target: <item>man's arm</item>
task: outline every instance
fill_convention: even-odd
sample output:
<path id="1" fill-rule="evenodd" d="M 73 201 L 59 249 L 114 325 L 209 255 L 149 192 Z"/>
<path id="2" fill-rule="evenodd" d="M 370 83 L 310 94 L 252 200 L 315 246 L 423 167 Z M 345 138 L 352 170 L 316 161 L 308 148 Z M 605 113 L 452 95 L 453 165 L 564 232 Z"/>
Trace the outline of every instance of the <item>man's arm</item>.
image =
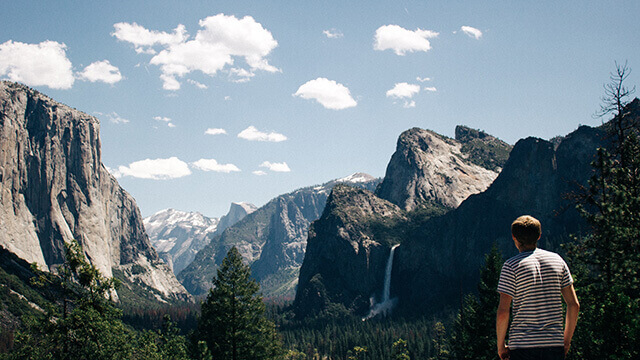
<path id="1" fill-rule="evenodd" d="M 500 293 L 500 300 L 497 312 L 496 319 L 497 348 L 500 359 L 509 359 L 509 351 L 506 345 L 505 341 L 507 332 L 509 325 L 510 308 L 512 297 L 504 293 Z"/>
<path id="2" fill-rule="evenodd" d="M 566 315 L 564 335 L 564 343 L 565 355 L 568 353 L 573 335 L 577 324 L 579 310 L 580 306 L 573 285 L 570 285 L 566 287 L 561 289 L 562 296 L 567 305 L 567 310 Z"/>

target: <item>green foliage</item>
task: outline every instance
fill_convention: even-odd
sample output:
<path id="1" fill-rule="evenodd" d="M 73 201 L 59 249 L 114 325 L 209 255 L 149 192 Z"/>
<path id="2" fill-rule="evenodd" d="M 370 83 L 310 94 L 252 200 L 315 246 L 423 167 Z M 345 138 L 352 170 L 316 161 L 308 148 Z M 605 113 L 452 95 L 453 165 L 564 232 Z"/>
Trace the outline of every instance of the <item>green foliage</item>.
<path id="1" fill-rule="evenodd" d="M 466 296 L 462 307 L 454 323 L 454 332 L 451 347 L 454 359 L 461 360 L 493 360 L 496 356 L 495 318 L 500 296 L 496 291 L 503 261 L 503 259 L 495 243 L 490 252 L 485 257 L 485 264 L 481 270 L 480 282 L 478 286 L 478 297 L 471 295 Z"/>
<path id="2" fill-rule="evenodd" d="M 178 329 L 166 317 L 162 330 L 137 333 L 124 325 L 120 319 L 121 311 L 115 308 L 109 298 L 117 284 L 116 280 L 104 278 L 95 267 L 85 260 L 80 245 L 76 242 L 66 245 L 65 263 L 58 268 L 59 277 L 37 272 L 33 282 L 46 287 L 57 286 L 62 289 L 59 305 L 49 306 L 47 312 L 26 318 L 24 328 L 16 334 L 14 351 L 7 355 L 6 359 L 61 359 L 65 360 L 82 359 L 100 360 L 105 359 L 176 360 L 188 360 L 185 338 L 178 334 Z"/>
<path id="3" fill-rule="evenodd" d="M 206 300 L 202 305 L 202 311 L 197 332 L 197 339 L 205 342 L 214 359 L 276 359 L 282 357 L 282 351 L 279 338 L 275 330 L 275 325 L 265 317 L 265 306 L 258 292 L 259 286 L 255 281 L 251 279 L 250 268 L 242 262 L 242 257 L 237 249 L 233 246 L 224 259 L 213 282 L 213 286 Z"/>
<path id="4" fill-rule="evenodd" d="M 619 359 L 640 357 L 640 345 L 637 341 L 640 330 L 640 279 L 638 275 L 640 268 L 640 142 L 632 132 L 622 143 L 618 154 L 612 154 L 605 149 L 599 149 L 597 160 L 593 163 L 596 173 L 590 182 L 590 188 L 585 203 L 579 207 L 593 229 L 592 234 L 582 238 L 567 248 L 576 278 L 576 289 L 581 306 L 581 316 L 574 339 L 572 354 L 578 359 Z"/>
<path id="5" fill-rule="evenodd" d="M 307 359 L 325 359 L 344 360 L 353 355 L 354 347 L 366 348 L 367 352 L 362 354 L 362 358 L 367 360 L 410 359 L 426 359 L 433 354 L 431 339 L 434 324 L 434 320 L 422 317 L 417 319 L 390 318 L 372 319 L 362 322 L 362 318 L 353 316 L 334 320 L 324 318 L 297 320 L 292 316 L 290 318 L 285 315 L 278 319 L 278 329 L 282 335 L 285 347 L 305 354 Z M 404 340 L 398 342 L 399 338 Z"/>
<path id="6" fill-rule="evenodd" d="M 438 321 L 433 326 L 432 344 L 433 348 L 433 356 L 430 357 L 429 360 L 447 360 L 451 359 L 451 355 L 449 343 L 446 332 L 446 329 L 443 323 Z"/>
<path id="7" fill-rule="evenodd" d="M 347 360 L 363 360 L 365 355 L 367 352 L 367 348 L 365 347 L 355 346 L 353 349 L 348 352 Z"/>
<path id="8" fill-rule="evenodd" d="M 456 129 L 456 139 L 462 143 L 461 152 L 466 155 L 466 160 L 490 170 L 497 171 L 504 166 L 509 156 L 512 146 L 482 131 L 459 126 Z"/>
<path id="9" fill-rule="evenodd" d="M 392 360 L 410 360 L 410 358 L 407 343 L 406 341 L 402 339 L 398 339 L 397 341 L 393 343 L 392 348 Z"/>
<path id="10" fill-rule="evenodd" d="M 150 306 L 125 306 L 118 304 L 123 313 L 122 320 L 125 324 L 137 330 L 158 330 L 163 327 L 167 316 L 175 323 L 176 327 L 180 329 L 183 335 L 195 329 L 197 325 L 197 320 L 200 315 L 200 304 L 190 303 L 185 302 L 183 303 L 178 303 Z"/>
<path id="11" fill-rule="evenodd" d="M 60 278 L 49 277 L 42 273 L 35 281 L 46 287 L 57 281 L 63 290 L 62 309 L 53 307 L 36 319 L 27 320 L 26 329 L 17 333 L 15 341 L 15 349 L 9 358 L 22 359 L 126 359 L 131 357 L 132 351 L 131 335 L 119 319 L 120 312 L 111 305 L 107 298 L 116 284 L 115 280 L 102 277 L 97 269 L 84 259 L 80 245 L 76 242 L 66 245 L 65 262 L 59 269 Z"/>
<path id="12" fill-rule="evenodd" d="M 4 269 L 0 268 L 0 296 L 0 310 L 6 310 L 14 316 L 18 318 L 28 315 L 34 315 L 38 313 L 25 299 L 30 301 L 41 307 L 46 307 L 49 302 L 45 300 L 41 294 L 40 294 L 17 276 L 13 274 L 7 273 Z"/>
<path id="13" fill-rule="evenodd" d="M 640 142 L 638 138 L 638 118 L 637 101 L 627 106 L 625 98 L 631 93 L 621 84 L 628 75 L 628 67 L 623 67 L 617 66 L 617 75 L 612 75 L 612 83 L 605 86 L 606 92 L 605 102 L 601 109 L 601 115 L 615 112 L 615 118 L 606 125 L 612 145 L 607 148 L 598 149 L 597 157 L 593 164 L 595 172 L 589 183 L 589 187 L 578 208 L 591 226 L 591 235 L 576 239 L 575 243 L 567 246 L 569 258 L 574 274 L 576 291 L 581 305 L 580 316 L 569 356 L 573 359 L 640 359 L 640 313 L 640 189 Z"/>

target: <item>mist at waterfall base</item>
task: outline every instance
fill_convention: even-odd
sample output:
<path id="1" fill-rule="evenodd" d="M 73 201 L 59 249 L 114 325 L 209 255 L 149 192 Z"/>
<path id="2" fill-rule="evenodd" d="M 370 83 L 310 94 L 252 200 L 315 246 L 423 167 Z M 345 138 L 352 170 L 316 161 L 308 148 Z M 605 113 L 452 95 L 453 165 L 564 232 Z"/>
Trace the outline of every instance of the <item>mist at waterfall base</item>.
<path id="1" fill-rule="evenodd" d="M 385 271 L 385 275 L 383 293 L 382 299 L 379 303 L 375 303 L 373 295 L 370 299 L 371 306 L 369 314 L 361 320 L 365 321 L 374 317 L 382 313 L 385 316 L 390 314 L 393 308 L 397 302 L 397 298 L 390 299 L 390 291 L 391 273 L 393 265 L 393 261 L 395 249 L 400 245 L 398 243 L 391 248 Z"/>

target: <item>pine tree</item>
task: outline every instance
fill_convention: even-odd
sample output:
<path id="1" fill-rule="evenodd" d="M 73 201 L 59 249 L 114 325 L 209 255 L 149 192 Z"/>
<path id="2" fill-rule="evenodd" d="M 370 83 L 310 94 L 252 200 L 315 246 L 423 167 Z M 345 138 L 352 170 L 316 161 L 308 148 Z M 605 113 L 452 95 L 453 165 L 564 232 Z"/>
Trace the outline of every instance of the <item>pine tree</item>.
<path id="1" fill-rule="evenodd" d="M 398 339 L 397 341 L 393 343 L 392 348 L 392 359 L 395 360 L 410 360 L 410 358 L 407 343 L 406 341 L 402 339 Z"/>
<path id="2" fill-rule="evenodd" d="M 433 354 L 428 360 L 449 360 L 451 357 L 449 342 L 446 335 L 446 328 L 442 322 L 438 321 L 433 326 L 432 344 Z"/>
<path id="3" fill-rule="evenodd" d="M 233 246 L 228 252 L 217 272 L 217 276 L 213 281 L 213 287 L 210 291 L 206 300 L 202 305 L 202 313 L 199 321 L 197 333 L 198 339 L 205 342 L 214 359 L 244 360 L 277 359 L 283 356 L 279 337 L 275 330 L 275 325 L 265 317 L 265 306 L 259 293 L 259 285 L 250 276 L 250 268 L 242 262 L 242 257 L 237 249 Z"/>
<path id="4" fill-rule="evenodd" d="M 577 240 L 574 244 L 568 246 L 569 260 L 574 274 L 576 291 L 581 305 L 581 314 L 569 355 L 575 359 L 630 359 L 640 358 L 640 344 L 637 340 L 640 336 L 640 251 L 640 142 L 638 138 L 638 111 L 629 108 L 624 98 L 633 92 L 622 85 L 630 72 L 625 63 L 624 67 L 616 66 L 617 70 L 612 76 L 612 83 L 605 87 L 607 95 L 603 109 L 611 109 L 615 116 L 607 126 L 612 146 L 599 149 L 593 165 L 595 171 L 579 209 L 590 225 L 592 233 Z"/>
<path id="5" fill-rule="evenodd" d="M 503 260 L 495 243 L 490 252 L 485 257 L 485 263 L 482 269 L 477 298 L 473 294 L 465 297 L 463 305 L 455 321 L 453 338 L 451 346 L 454 359 L 483 360 L 496 359 L 495 315 L 499 301 L 499 295 L 496 291 Z"/>

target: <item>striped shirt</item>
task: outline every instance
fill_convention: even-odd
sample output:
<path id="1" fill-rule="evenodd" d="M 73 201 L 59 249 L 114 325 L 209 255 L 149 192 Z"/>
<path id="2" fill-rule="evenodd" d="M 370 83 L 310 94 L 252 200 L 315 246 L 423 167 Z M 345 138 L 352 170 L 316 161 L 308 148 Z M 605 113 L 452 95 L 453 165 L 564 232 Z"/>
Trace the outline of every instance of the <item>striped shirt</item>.
<path id="1" fill-rule="evenodd" d="M 513 319 L 509 332 L 509 345 L 510 349 L 539 347 L 564 346 L 564 340 L 561 289 L 572 284 L 573 280 L 568 267 L 565 262 L 558 254 L 540 249 L 532 251 L 522 252 L 504 262 L 499 281 L 497 292 L 512 296 L 513 302 L 512 314 Z"/>

